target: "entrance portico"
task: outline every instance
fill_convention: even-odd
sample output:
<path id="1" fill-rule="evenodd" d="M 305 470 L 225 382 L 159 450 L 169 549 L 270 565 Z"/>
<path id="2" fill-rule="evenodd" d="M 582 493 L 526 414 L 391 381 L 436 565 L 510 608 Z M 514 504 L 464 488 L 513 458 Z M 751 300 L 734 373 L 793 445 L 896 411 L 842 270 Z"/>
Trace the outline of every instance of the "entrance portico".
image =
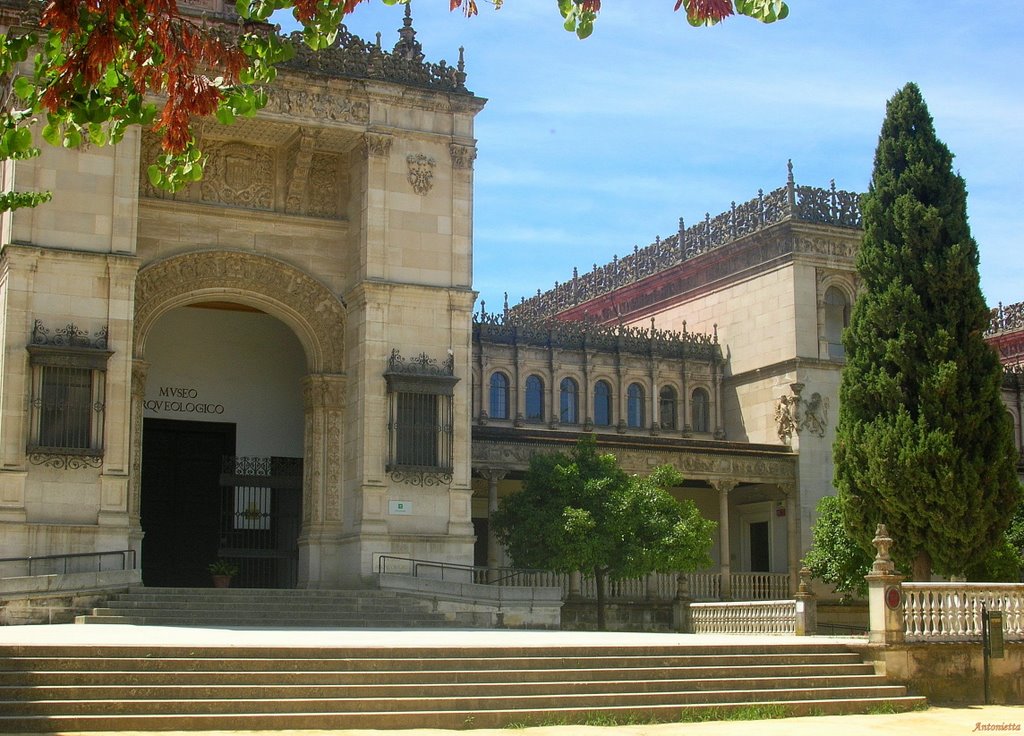
<path id="1" fill-rule="evenodd" d="M 302 416 L 298 421 L 300 453 L 268 449 L 267 456 L 300 454 L 305 466 L 302 483 L 301 530 L 298 540 L 298 586 L 303 587 L 331 587 L 341 576 L 337 551 L 341 534 L 345 395 L 344 354 L 345 308 L 326 287 L 288 264 L 264 256 L 230 251 L 197 251 L 159 261 L 142 270 L 137 278 L 132 405 L 133 448 L 129 515 L 132 532 L 132 547 L 142 553 L 142 537 L 148 530 L 142 526 L 142 471 L 145 449 L 141 438 L 145 415 L 153 413 L 153 400 L 147 401 L 147 383 L 155 367 L 148 361 L 156 324 L 174 310 L 191 305 L 216 305 L 243 308 L 274 317 L 290 328 L 302 350 L 305 375 L 299 382 L 301 386 L 281 387 L 281 391 L 301 395 Z M 265 360 L 278 363 L 288 355 L 279 353 L 287 337 L 277 339 L 278 345 L 265 345 Z M 229 374 L 221 378 L 229 382 L 236 378 Z"/>

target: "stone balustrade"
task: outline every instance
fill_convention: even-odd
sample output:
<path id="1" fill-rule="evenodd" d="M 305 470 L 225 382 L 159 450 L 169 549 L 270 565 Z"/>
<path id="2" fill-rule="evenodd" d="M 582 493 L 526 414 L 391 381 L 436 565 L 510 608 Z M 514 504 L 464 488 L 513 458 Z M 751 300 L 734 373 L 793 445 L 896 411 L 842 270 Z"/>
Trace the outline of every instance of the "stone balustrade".
<path id="1" fill-rule="evenodd" d="M 669 601 L 678 598 L 679 577 L 678 573 L 655 573 L 645 577 L 607 581 L 606 595 L 609 600 L 652 600 Z M 730 575 L 732 599 L 743 601 L 759 601 L 781 599 L 791 595 L 789 575 L 785 573 L 734 573 Z M 570 575 L 550 572 L 531 572 L 512 576 L 505 584 L 512 586 L 546 586 L 562 587 L 564 595 L 574 593 L 585 599 L 596 599 L 596 586 L 593 576 L 582 576 L 579 591 L 571 591 Z M 699 572 L 685 574 L 685 598 L 697 601 L 718 601 L 721 596 L 721 577 L 719 573 Z"/>
<path id="2" fill-rule="evenodd" d="M 980 640 L 982 636 L 982 607 L 1003 612 L 1003 633 L 1007 640 L 1024 640 L 1024 584 L 976 583 L 902 583 L 906 641 L 953 641 Z"/>
<path id="3" fill-rule="evenodd" d="M 788 574 L 770 573 L 732 573 L 731 578 L 731 595 L 736 600 L 770 600 L 786 598 L 790 595 Z"/>
<path id="4" fill-rule="evenodd" d="M 690 632 L 695 634 L 708 633 L 731 634 L 795 634 L 797 629 L 797 602 L 793 600 L 774 600 L 719 603 L 694 603 L 689 606 Z"/>

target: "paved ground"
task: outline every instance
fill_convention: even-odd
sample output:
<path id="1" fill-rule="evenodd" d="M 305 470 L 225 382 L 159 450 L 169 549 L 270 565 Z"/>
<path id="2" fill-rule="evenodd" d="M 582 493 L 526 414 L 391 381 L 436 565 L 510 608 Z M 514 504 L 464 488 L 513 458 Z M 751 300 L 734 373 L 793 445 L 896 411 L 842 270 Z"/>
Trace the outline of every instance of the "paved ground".
<path id="1" fill-rule="evenodd" d="M 115 625 L 0 626 L 0 646 L 12 644 L 194 646 L 380 646 L 403 647 L 456 645 L 467 646 L 525 646 L 548 647 L 551 643 L 612 646 L 616 645 L 720 643 L 755 640 L 808 642 L 807 638 L 785 637 L 742 637 L 670 634 L 462 630 L 295 630 L 147 627 Z M 861 736 L 868 733 L 895 736 L 957 736 L 963 734 L 1011 734 L 1024 732 L 1024 706 L 975 706 L 967 707 L 932 707 L 925 711 L 900 714 L 809 717 L 759 721 L 737 721 L 609 727 L 557 726 L 514 730 L 524 736 L 714 736 L 749 734 L 756 736 Z M 425 729 L 400 731 L 375 731 L 369 730 L 276 732 L 293 736 L 449 736 L 468 732 Z M 510 729 L 483 729 L 471 731 L 472 736 L 509 736 Z M 213 736 L 240 736 L 267 732 L 204 732 Z M 814 637 L 813 641 L 846 641 L 841 638 Z M 175 736 L 175 732 L 161 732 L 161 736 Z"/>

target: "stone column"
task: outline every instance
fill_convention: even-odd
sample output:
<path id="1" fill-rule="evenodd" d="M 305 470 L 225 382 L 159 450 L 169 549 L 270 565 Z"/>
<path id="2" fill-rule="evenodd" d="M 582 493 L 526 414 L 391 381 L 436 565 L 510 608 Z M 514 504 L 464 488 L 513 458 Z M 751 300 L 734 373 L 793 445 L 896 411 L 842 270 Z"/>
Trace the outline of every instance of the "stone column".
<path id="1" fill-rule="evenodd" d="M 505 478 L 508 472 L 506 469 L 492 468 L 484 468 L 479 471 L 480 475 L 488 481 L 488 516 L 487 549 L 487 568 L 495 568 L 499 567 L 500 554 L 501 550 L 492 523 L 493 515 L 498 509 L 498 483 Z M 488 570 L 488 576 L 491 580 L 492 572 Z"/>
<path id="2" fill-rule="evenodd" d="M 570 599 L 579 599 L 582 595 L 582 573 L 577 570 L 569 573 L 569 586 L 568 595 Z"/>
<path id="3" fill-rule="evenodd" d="M 313 374 L 304 378 L 302 384 L 305 410 L 304 467 L 302 511 L 302 528 L 299 539 L 299 587 L 320 588 L 336 586 L 343 572 L 340 568 L 340 539 L 342 532 L 342 503 L 344 416 L 346 376 L 327 374 Z"/>
<path id="4" fill-rule="evenodd" d="M 722 375 L 723 369 L 722 365 L 718 364 L 715 369 L 714 376 L 714 408 L 715 426 L 714 435 L 715 439 L 726 439 L 726 434 L 724 423 L 724 416 L 722 396 Z"/>
<path id="5" fill-rule="evenodd" d="M 901 584 L 905 577 L 896 574 L 894 565 L 889 554 L 889 548 L 893 542 L 884 524 L 878 524 L 873 542 L 877 552 L 871 571 L 866 577 L 868 585 L 869 618 L 870 624 L 869 643 L 880 644 L 901 644 L 905 638 L 905 630 L 903 597 Z"/>
<path id="6" fill-rule="evenodd" d="M 145 391 L 149 365 L 147 361 L 140 359 L 134 359 L 131 366 L 130 449 L 130 470 L 128 496 L 129 547 L 135 551 L 137 565 L 141 568 L 141 549 L 144 533 L 141 527 L 141 478 Z"/>
<path id="7" fill-rule="evenodd" d="M 800 583 L 795 595 L 796 611 L 796 621 L 795 632 L 796 636 L 812 635 L 816 633 L 816 598 L 810 588 L 811 572 L 809 568 L 804 567 L 799 570 Z"/>
<path id="8" fill-rule="evenodd" d="M 729 508 L 728 497 L 731 490 L 738 484 L 734 481 L 728 480 L 712 481 L 712 486 L 719 492 L 719 520 L 720 542 L 720 600 L 731 600 L 731 565 L 729 525 Z"/>
<path id="9" fill-rule="evenodd" d="M 799 574 L 801 566 L 801 548 L 799 516 L 800 512 L 799 495 L 799 488 L 796 482 L 779 484 L 779 488 L 785 497 L 785 504 L 787 528 L 787 570 L 789 574 L 789 591 L 797 591 L 800 582 Z"/>
<path id="10" fill-rule="evenodd" d="M 677 573 L 677 586 L 676 597 L 673 606 L 673 617 L 674 629 L 680 633 L 690 633 L 691 626 L 690 611 L 690 605 L 692 601 L 690 594 L 689 583 L 689 579 L 686 573 Z"/>

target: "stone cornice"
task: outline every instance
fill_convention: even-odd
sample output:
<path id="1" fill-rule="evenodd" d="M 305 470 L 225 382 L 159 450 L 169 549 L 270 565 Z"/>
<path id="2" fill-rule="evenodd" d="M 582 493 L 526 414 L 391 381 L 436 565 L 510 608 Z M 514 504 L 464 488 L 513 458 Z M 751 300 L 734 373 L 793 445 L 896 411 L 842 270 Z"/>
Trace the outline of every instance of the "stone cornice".
<path id="1" fill-rule="evenodd" d="M 789 359 L 732 375 L 725 375 L 722 382 L 727 386 L 737 386 L 752 383 L 790 373 L 795 373 L 801 370 L 812 369 L 818 370 L 839 371 L 843 368 L 845 362 L 799 357 Z"/>
<path id="2" fill-rule="evenodd" d="M 719 441 L 641 437 L 626 437 L 596 433 L 599 450 L 614 453 L 628 473 L 647 473 L 663 463 L 677 467 L 686 480 L 707 481 L 729 479 L 742 483 L 769 483 L 776 484 L 796 481 L 797 456 L 788 447 Z M 530 430 L 474 426 L 472 432 L 472 463 L 474 468 L 489 467 L 521 473 L 528 468 L 530 458 L 533 454 L 569 451 L 582 433 L 531 429 Z"/>

